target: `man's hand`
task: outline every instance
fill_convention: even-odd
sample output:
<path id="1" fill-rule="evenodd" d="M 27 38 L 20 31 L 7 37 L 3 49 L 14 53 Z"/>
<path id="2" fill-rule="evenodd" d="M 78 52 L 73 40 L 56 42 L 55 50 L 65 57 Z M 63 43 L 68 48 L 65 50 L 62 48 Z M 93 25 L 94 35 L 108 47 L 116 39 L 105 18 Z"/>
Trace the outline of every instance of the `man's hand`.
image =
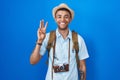
<path id="1" fill-rule="evenodd" d="M 41 42 L 45 39 L 46 33 L 46 28 L 48 24 L 48 23 L 47 21 L 44 27 L 44 20 L 41 20 L 40 23 L 37 33 L 37 37 L 38 37 L 37 43 L 43 43 Z"/>

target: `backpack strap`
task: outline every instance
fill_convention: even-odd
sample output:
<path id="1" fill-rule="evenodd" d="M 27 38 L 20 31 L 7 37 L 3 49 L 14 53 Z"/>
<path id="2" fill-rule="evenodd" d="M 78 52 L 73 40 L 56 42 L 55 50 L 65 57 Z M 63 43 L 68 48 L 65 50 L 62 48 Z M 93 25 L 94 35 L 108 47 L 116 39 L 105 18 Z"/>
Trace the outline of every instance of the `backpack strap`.
<path id="1" fill-rule="evenodd" d="M 53 48 L 53 43 L 55 39 L 56 34 L 55 31 L 51 31 L 50 34 L 47 46 L 48 47 L 46 47 L 49 53 L 50 50 L 52 46 Z"/>
<path id="2" fill-rule="evenodd" d="M 73 45 L 73 49 L 75 49 L 76 53 L 76 58 L 77 66 L 79 69 L 79 59 L 78 55 L 79 49 L 78 36 L 78 34 L 74 31 L 72 31 L 72 37 Z"/>
<path id="3" fill-rule="evenodd" d="M 52 46 L 53 48 L 53 43 L 56 37 L 56 32 L 55 31 L 51 31 L 50 34 L 49 38 L 46 49 L 47 49 L 48 53 L 48 61 L 47 59 L 46 64 L 48 64 L 49 57 L 49 53 Z"/>

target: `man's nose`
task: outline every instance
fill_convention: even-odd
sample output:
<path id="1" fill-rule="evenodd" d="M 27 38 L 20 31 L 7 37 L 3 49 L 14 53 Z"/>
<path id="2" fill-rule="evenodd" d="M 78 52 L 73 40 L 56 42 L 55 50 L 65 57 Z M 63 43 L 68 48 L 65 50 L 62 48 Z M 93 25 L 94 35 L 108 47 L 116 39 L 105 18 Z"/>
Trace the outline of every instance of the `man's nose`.
<path id="1" fill-rule="evenodd" d="M 65 19 L 66 18 L 62 17 L 61 20 L 64 21 Z"/>

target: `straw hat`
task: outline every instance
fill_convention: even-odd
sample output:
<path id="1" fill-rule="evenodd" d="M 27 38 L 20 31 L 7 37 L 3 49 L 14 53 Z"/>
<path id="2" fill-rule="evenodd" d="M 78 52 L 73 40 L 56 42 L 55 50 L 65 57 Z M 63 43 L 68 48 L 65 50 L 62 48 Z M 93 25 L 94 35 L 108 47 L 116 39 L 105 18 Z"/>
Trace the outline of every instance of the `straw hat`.
<path id="1" fill-rule="evenodd" d="M 58 9 L 64 8 L 68 9 L 71 13 L 72 20 L 74 17 L 74 11 L 67 6 L 67 4 L 63 3 L 61 3 L 61 4 L 53 8 L 53 9 L 52 13 L 54 18 L 55 18 L 55 14 Z"/>

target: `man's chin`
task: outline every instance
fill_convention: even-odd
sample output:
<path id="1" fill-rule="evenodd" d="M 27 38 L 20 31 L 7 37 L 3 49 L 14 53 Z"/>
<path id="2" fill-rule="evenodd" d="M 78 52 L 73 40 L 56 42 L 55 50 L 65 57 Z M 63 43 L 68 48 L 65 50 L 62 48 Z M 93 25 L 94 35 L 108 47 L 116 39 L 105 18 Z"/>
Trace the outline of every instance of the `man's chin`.
<path id="1" fill-rule="evenodd" d="M 59 27 L 60 30 L 66 30 L 68 27 L 63 28 Z"/>
<path id="2" fill-rule="evenodd" d="M 58 26 L 59 29 L 62 30 L 66 30 L 68 27 L 69 26 L 63 27 Z"/>

